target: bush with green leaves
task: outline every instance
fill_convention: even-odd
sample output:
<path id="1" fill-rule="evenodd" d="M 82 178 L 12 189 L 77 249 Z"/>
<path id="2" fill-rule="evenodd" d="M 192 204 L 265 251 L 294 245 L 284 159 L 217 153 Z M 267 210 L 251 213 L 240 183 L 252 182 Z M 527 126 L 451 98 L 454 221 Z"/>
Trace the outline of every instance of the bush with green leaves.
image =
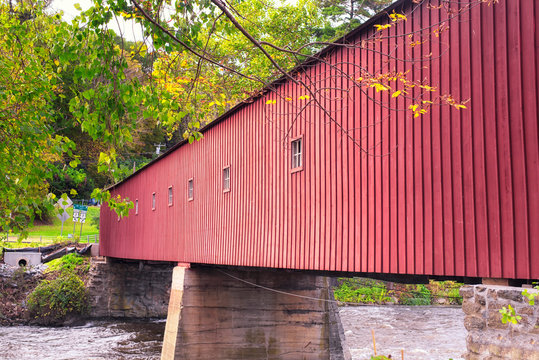
<path id="1" fill-rule="evenodd" d="M 334 293 L 335 299 L 342 302 L 355 303 L 380 304 L 392 302 L 393 300 L 384 283 L 365 279 L 353 278 L 351 279 L 340 279 L 340 286 L 334 289 Z"/>
<path id="2" fill-rule="evenodd" d="M 89 261 L 85 258 L 80 255 L 75 253 L 71 253 L 64 256 L 58 259 L 53 260 L 48 263 L 48 267 L 46 272 L 61 271 L 59 272 L 70 271 L 74 271 L 78 267 L 85 265 L 83 264 Z"/>
<path id="3" fill-rule="evenodd" d="M 404 305 L 430 305 L 431 303 L 432 296 L 431 292 L 426 286 L 422 284 L 416 285 L 409 285 L 407 287 L 408 289 L 410 287 L 409 291 L 401 294 L 400 303 Z"/>
<path id="4" fill-rule="evenodd" d="M 27 298 L 28 312 L 29 318 L 41 325 L 59 325 L 69 317 L 74 316 L 78 316 L 87 314 L 89 310 L 89 302 L 88 293 L 82 280 L 75 274 L 69 271 L 63 273 L 57 278 L 53 280 L 43 280 Z"/>
<path id="5" fill-rule="evenodd" d="M 432 294 L 432 299 L 446 299 L 449 304 L 458 305 L 462 305 L 462 298 L 459 292 L 460 288 L 465 284 L 454 281 L 446 280 L 448 281 L 440 281 L 430 280 L 428 287 Z"/>

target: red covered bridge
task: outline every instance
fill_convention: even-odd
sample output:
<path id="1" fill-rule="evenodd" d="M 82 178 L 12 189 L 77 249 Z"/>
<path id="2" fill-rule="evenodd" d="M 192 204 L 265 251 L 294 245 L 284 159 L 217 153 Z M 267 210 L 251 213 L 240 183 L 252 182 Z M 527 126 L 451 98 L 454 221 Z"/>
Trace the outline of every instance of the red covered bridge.
<path id="1" fill-rule="evenodd" d="M 535 23 L 539 12 L 538 0 L 501 0 L 497 3 L 401 0 L 320 53 L 318 57 L 295 68 L 292 76 L 312 85 L 310 93 L 285 77 L 274 83 L 262 94 L 238 105 L 203 128 L 204 139 L 191 145 L 183 142 L 111 189 L 113 193 L 128 197 L 136 204 L 129 216 L 120 220 L 106 207 L 101 207 L 101 255 L 120 258 L 275 268 L 395 274 L 539 279 L 539 134 L 538 130 L 539 36 Z M 392 84 L 392 91 L 377 91 L 372 84 L 375 74 L 402 73 L 418 85 L 408 95 L 392 96 L 399 85 Z M 421 102 L 418 108 L 410 109 L 420 99 L 433 102 L 450 93 L 453 104 L 433 105 Z M 393 22 L 388 13 L 406 14 L 407 20 Z M 427 113 L 414 117 L 413 110 L 429 107 Z M 437 90 L 420 96 L 427 85 Z M 373 25 L 393 25 L 378 32 Z M 456 109 L 462 103 L 467 109 Z"/>

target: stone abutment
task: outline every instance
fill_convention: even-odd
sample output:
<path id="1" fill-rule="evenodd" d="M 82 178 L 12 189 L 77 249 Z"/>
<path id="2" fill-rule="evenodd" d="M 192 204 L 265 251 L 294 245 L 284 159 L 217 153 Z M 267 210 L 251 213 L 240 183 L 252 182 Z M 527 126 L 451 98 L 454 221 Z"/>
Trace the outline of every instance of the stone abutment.
<path id="1" fill-rule="evenodd" d="M 530 305 L 527 298 L 522 295 L 523 288 L 491 285 L 462 286 L 460 292 L 463 297 L 463 310 L 466 314 L 465 321 L 465 327 L 468 331 L 466 360 L 524 359 L 531 360 L 539 360 L 539 304 Z M 516 324 L 502 322 L 502 315 L 499 310 L 510 305 L 515 310 L 516 314 L 522 318 Z M 529 292 L 537 293 L 537 290 L 528 289 Z M 537 298 L 535 303 L 539 302 Z"/>

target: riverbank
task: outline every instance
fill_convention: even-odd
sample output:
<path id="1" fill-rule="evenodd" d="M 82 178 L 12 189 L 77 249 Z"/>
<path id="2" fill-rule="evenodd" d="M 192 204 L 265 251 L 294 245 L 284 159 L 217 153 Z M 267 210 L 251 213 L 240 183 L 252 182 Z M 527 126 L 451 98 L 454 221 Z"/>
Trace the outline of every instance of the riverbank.
<path id="1" fill-rule="evenodd" d="M 45 324 L 55 326 L 77 323 L 85 315 L 74 310 L 73 304 L 79 301 L 88 302 L 82 297 L 86 296 L 85 284 L 88 280 L 89 258 L 74 254 L 70 254 L 38 266 L 27 266 L 21 267 L 8 265 L 0 262 L 0 325 L 6 326 L 36 324 Z M 72 280 L 80 284 L 80 293 L 74 292 L 71 284 Z"/>
<path id="2" fill-rule="evenodd" d="M 33 291 L 40 281 L 46 278 L 42 271 L 47 267 L 43 266 L 38 268 L 28 268 L 12 267 L 4 264 L 0 264 L 0 326 L 13 325 L 28 324 L 29 320 L 26 315 L 27 311 L 26 302 L 27 296 Z"/>
<path id="3" fill-rule="evenodd" d="M 462 297 L 459 293 L 459 290 L 464 284 L 453 281 L 439 281 L 431 280 L 426 284 L 405 284 L 358 277 L 352 278 L 338 278 L 337 285 L 334 289 L 335 299 L 342 305 L 352 305 L 356 304 L 361 305 L 367 304 L 388 305 L 406 305 L 410 306 L 421 305 L 456 305 L 458 306 L 462 304 Z"/>

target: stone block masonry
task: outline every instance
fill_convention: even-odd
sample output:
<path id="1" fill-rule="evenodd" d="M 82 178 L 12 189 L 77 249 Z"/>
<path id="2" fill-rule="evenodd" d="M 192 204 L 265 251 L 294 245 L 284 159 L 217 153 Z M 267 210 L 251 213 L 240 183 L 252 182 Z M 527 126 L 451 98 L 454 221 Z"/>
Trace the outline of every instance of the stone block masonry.
<path id="1" fill-rule="evenodd" d="M 506 286 L 486 285 L 463 286 L 460 291 L 463 298 L 462 308 L 466 315 L 465 320 L 465 326 L 468 332 L 466 360 L 495 360 L 500 359 L 539 360 L 539 301 L 536 300 L 536 306 L 529 305 L 528 299 L 521 294 L 524 289 Z M 522 317 L 518 324 L 502 323 L 502 315 L 499 310 L 509 305 L 513 306 L 517 315 Z M 529 292 L 537 292 L 537 290 L 528 289 Z"/>
<path id="2" fill-rule="evenodd" d="M 122 318 L 166 318 L 172 277 L 173 265 L 169 263 L 150 264 L 143 262 L 127 262 L 107 258 L 106 262 L 92 260 L 89 275 L 89 281 L 87 285 L 89 291 L 91 306 L 90 316 L 97 318 L 105 317 Z"/>

